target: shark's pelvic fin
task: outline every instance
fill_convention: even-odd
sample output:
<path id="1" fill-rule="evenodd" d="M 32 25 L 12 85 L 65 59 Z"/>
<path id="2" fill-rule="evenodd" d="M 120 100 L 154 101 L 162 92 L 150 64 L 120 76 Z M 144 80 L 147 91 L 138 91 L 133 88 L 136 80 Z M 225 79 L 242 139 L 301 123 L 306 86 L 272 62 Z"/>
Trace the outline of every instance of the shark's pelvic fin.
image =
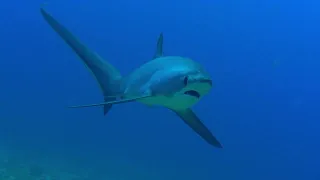
<path id="1" fill-rule="evenodd" d="M 46 21 L 54 30 L 76 53 L 81 59 L 85 65 L 92 73 L 96 79 L 103 93 L 105 101 L 114 101 L 116 98 L 109 97 L 119 92 L 119 85 L 121 80 L 121 76 L 118 70 L 116 69 L 110 64 L 104 60 L 96 53 L 92 51 L 87 47 L 76 37 L 67 29 L 62 25 L 54 18 L 42 8 L 40 10 L 42 15 Z M 112 106 L 112 104 L 104 104 L 104 114 L 108 113 Z"/>
<path id="2" fill-rule="evenodd" d="M 112 104 L 105 104 L 103 107 L 103 112 L 105 116 L 108 112 L 109 112 L 112 107 Z M 104 97 L 104 102 L 106 102 L 114 100 L 114 98 L 108 98 Z"/>
<path id="3" fill-rule="evenodd" d="M 155 59 L 159 57 L 162 57 L 163 55 L 163 33 L 160 33 L 160 34 L 157 41 L 156 51 L 154 56 L 153 59 Z"/>
<path id="4" fill-rule="evenodd" d="M 150 97 L 152 95 L 145 95 L 143 96 L 136 97 L 121 99 L 120 100 L 108 101 L 104 102 L 95 104 L 81 105 L 73 106 L 69 106 L 69 108 L 82 108 L 86 107 L 103 106 L 117 104 L 132 102 L 137 100 Z"/>
<path id="5" fill-rule="evenodd" d="M 172 110 L 179 116 L 180 116 L 183 121 L 189 126 L 198 134 L 205 140 L 210 144 L 218 148 L 222 148 L 222 146 L 219 141 L 215 138 L 209 130 L 201 121 L 193 111 L 189 108 L 190 109 L 180 110 Z"/>

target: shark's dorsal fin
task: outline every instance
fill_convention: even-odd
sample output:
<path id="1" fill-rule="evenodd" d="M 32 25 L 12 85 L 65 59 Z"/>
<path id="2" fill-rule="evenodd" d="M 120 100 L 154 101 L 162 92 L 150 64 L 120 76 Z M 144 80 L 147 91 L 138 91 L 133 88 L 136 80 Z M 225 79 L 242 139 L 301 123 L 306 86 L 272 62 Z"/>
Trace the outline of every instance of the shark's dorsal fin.
<path id="1" fill-rule="evenodd" d="M 156 51 L 154 56 L 153 59 L 155 59 L 159 57 L 162 57 L 163 55 L 163 33 L 160 33 L 160 34 L 157 41 Z"/>

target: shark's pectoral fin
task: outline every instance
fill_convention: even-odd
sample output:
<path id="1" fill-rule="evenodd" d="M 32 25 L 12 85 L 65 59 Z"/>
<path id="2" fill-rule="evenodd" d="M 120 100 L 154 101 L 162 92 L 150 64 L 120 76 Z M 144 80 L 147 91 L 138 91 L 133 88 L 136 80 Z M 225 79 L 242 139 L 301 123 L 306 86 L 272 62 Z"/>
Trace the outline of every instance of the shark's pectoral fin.
<path id="1" fill-rule="evenodd" d="M 104 106 L 104 110 L 106 113 L 110 109 L 111 105 L 115 104 L 119 104 L 124 103 L 133 102 L 137 100 L 150 97 L 152 95 L 146 95 L 142 96 L 129 98 L 126 98 L 118 100 L 111 101 L 107 101 L 100 103 L 95 104 L 81 105 L 73 106 L 69 106 L 69 108 L 80 108 L 89 107 L 100 106 Z"/>
<path id="2" fill-rule="evenodd" d="M 189 108 L 190 109 L 181 110 L 177 110 L 171 109 L 179 116 L 180 116 L 183 121 L 205 140 L 210 144 L 218 148 L 222 148 L 222 146 L 219 141 L 215 138 L 209 130 L 201 121 L 193 111 Z"/>

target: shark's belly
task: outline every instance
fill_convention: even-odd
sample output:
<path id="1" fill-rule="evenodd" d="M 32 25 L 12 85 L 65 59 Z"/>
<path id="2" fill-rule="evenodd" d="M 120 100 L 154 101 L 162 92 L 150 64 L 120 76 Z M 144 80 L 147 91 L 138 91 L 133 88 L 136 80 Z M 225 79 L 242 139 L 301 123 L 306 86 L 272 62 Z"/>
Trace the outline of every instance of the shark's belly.
<path id="1" fill-rule="evenodd" d="M 138 100 L 140 102 L 147 105 L 152 106 L 156 105 L 161 106 L 163 106 L 172 109 L 186 109 L 191 107 L 196 103 L 198 102 L 198 99 L 196 98 L 183 95 L 179 96 L 175 96 L 174 98 L 170 97 L 162 96 L 155 96 L 142 99 Z"/>

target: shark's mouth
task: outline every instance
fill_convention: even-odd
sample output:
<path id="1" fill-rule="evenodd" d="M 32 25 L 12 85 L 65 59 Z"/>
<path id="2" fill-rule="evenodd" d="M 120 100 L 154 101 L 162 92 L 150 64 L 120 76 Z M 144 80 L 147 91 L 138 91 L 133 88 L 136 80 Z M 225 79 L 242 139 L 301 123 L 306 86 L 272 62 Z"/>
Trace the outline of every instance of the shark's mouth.
<path id="1" fill-rule="evenodd" d="M 184 94 L 198 98 L 200 98 L 200 93 L 196 92 L 198 91 L 193 90 L 189 90 L 189 91 L 184 92 Z"/>

